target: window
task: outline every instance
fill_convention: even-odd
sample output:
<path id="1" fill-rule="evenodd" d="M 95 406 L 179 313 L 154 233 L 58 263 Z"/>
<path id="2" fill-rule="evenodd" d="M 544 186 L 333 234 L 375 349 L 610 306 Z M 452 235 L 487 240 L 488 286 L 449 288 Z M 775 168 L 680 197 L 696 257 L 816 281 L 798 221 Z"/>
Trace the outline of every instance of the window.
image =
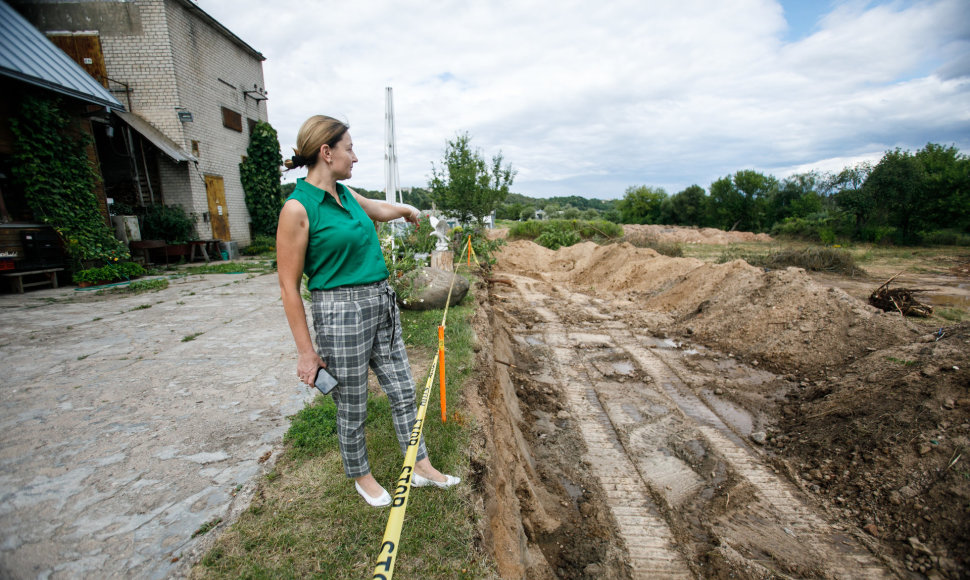
<path id="1" fill-rule="evenodd" d="M 241 133 L 243 129 L 242 124 L 242 115 L 225 107 L 222 107 L 222 114 L 224 127 L 228 128 Z"/>
<path id="2" fill-rule="evenodd" d="M 195 157 L 199 157 L 199 141 L 195 140 L 191 140 L 191 147 L 192 153 Z"/>

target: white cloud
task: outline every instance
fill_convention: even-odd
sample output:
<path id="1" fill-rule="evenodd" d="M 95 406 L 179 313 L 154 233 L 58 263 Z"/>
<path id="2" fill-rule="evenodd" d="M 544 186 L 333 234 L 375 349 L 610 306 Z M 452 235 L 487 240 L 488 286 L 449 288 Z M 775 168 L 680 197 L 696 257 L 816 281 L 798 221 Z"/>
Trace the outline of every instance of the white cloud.
<path id="1" fill-rule="evenodd" d="M 543 0 L 472 3 L 450 0 L 434 3 L 407 1 L 338 2 L 280 0 L 272 6 L 253 0 L 199 0 L 199 6 L 268 57 L 264 66 L 271 121 L 288 153 L 300 123 L 309 115 L 323 112 L 349 120 L 360 161 L 350 184 L 377 190 L 383 187 L 384 87 L 393 86 L 401 182 L 405 185 L 424 185 L 447 140 L 466 130 L 487 156 L 500 151 L 520 171 L 513 189 L 529 195 L 621 196 L 629 184 L 661 185 L 673 193 L 695 182 L 706 187 L 715 179 L 746 167 L 778 172 L 831 165 L 831 160 L 864 158 L 897 146 L 913 150 L 933 141 L 970 148 L 970 7 L 965 0 L 875 3 L 842 1 L 814 24 L 813 33 L 791 44 L 783 41 L 788 28 L 781 5 L 772 0 L 737 0 L 717 3 L 695 0 L 576 2 Z"/>

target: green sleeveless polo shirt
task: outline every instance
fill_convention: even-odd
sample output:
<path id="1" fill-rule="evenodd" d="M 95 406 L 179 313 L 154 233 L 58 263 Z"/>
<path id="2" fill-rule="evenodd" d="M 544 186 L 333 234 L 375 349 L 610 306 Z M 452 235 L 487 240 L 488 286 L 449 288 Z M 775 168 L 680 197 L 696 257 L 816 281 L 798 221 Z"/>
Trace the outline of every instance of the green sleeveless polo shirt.
<path id="1" fill-rule="evenodd" d="M 309 236 L 303 271 L 309 277 L 308 286 L 309 290 L 325 290 L 343 286 L 367 284 L 383 280 L 389 277 L 374 225 L 347 187 L 337 182 L 337 188 L 343 207 L 327 192 L 306 182 L 304 178 L 299 178 L 293 193 L 287 198 L 297 200 L 306 210 L 309 220 Z"/>

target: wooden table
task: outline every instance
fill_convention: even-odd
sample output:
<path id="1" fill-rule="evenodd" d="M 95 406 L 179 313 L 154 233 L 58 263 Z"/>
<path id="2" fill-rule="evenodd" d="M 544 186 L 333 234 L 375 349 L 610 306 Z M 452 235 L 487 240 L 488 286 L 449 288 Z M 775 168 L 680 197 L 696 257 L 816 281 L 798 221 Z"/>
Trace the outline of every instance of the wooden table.
<path id="1" fill-rule="evenodd" d="M 201 255 L 207 263 L 210 261 L 209 250 L 213 250 L 214 255 L 213 258 L 217 257 L 221 257 L 218 244 L 220 240 L 196 240 L 188 242 L 191 246 L 189 262 L 195 261 L 197 248 L 201 253 Z"/>

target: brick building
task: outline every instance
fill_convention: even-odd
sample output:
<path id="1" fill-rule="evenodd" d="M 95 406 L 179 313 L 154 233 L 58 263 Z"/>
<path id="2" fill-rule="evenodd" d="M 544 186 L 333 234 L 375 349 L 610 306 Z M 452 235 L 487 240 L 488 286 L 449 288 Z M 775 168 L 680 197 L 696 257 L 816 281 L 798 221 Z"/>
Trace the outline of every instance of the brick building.
<path id="1" fill-rule="evenodd" d="M 199 238 L 233 241 L 244 247 L 250 243 L 249 219 L 238 167 L 247 152 L 250 128 L 258 121 L 268 121 L 262 67 L 263 56 L 189 0 L 91 0 L 87 1 L 13 0 L 12 6 L 97 79 L 126 106 L 127 112 L 115 111 L 110 122 L 99 125 L 95 132 L 108 199 L 136 207 L 156 204 L 179 205 L 193 217 Z"/>

